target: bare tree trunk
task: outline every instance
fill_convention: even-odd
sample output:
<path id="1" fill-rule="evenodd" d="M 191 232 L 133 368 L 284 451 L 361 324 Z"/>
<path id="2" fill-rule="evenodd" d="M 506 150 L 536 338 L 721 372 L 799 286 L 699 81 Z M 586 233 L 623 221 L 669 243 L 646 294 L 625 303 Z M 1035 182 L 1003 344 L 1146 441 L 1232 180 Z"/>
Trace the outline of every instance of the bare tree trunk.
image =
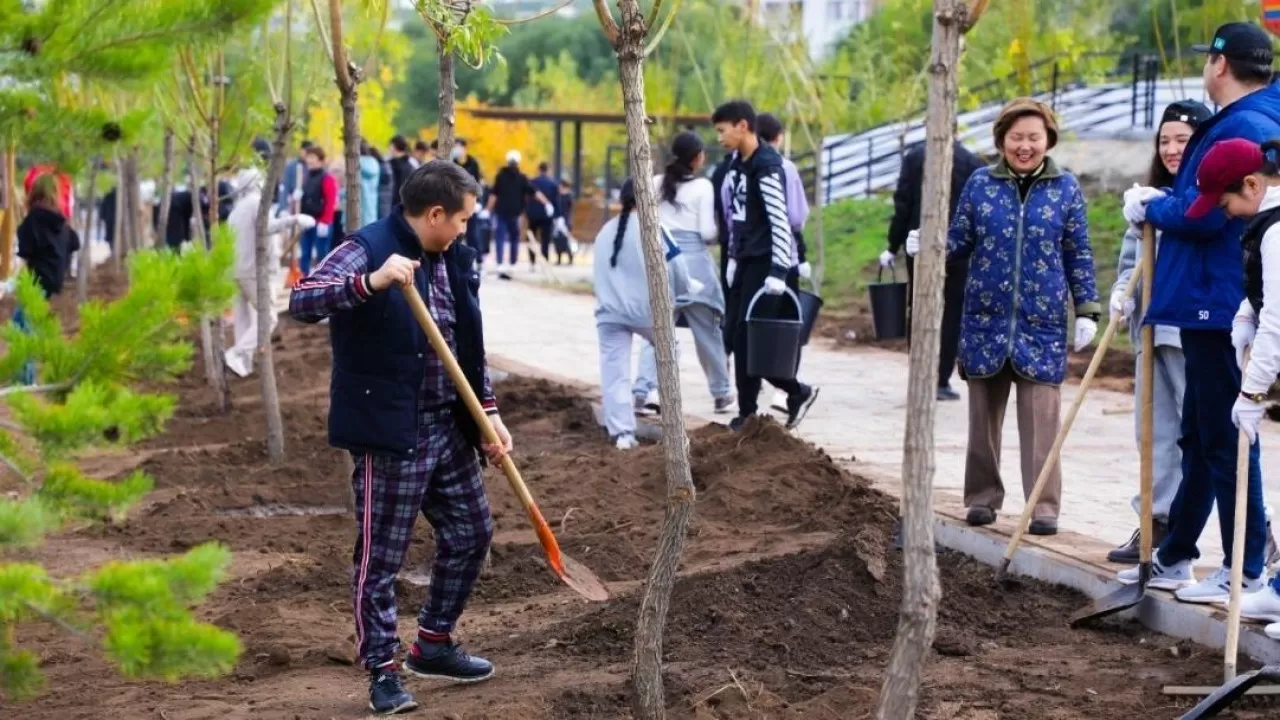
<path id="1" fill-rule="evenodd" d="M 218 186 L 218 164 L 220 149 L 221 118 L 225 107 L 225 59 L 223 53 L 218 51 L 216 85 L 211 96 L 213 107 L 210 117 L 210 148 L 208 186 L 209 207 L 208 232 L 205 237 L 206 252 L 212 250 L 214 232 L 219 222 L 221 195 Z M 224 413 L 229 411 L 231 402 L 230 391 L 225 364 L 225 334 L 221 315 L 203 320 L 210 325 L 210 343 L 206 357 L 213 363 L 208 367 L 209 381 L 218 399 L 219 409 Z"/>
<path id="2" fill-rule="evenodd" d="M 437 38 L 439 77 L 438 104 L 438 128 L 437 141 L 439 158 L 450 159 L 455 137 L 456 115 L 455 107 L 456 89 L 453 53 L 447 52 L 445 42 Z"/>
<path id="3" fill-rule="evenodd" d="M 117 153 L 115 159 L 115 167 L 117 179 L 115 202 L 115 215 L 113 219 L 113 229 L 114 245 L 112 249 L 113 263 L 114 270 L 118 273 L 121 269 L 125 242 L 125 232 L 126 198 L 127 186 L 123 164 Z"/>
<path id="4" fill-rule="evenodd" d="M 275 105 L 276 118 L 275 131 L 263 196 L 259 206 L 256 222 L 255 257 L 257 331 L 255 361 L 259 374 L 267 427 L 267 449 L 271 464 L 281 464 L 285 458 L 284 431 L 274 365 L 271 337 L 273 321 L 275 317 L 274 297 L 275 289 L 271 281 L 273 269 L 281 259 L 271 256 L 268 229 L 271 207 L 269 189 L 279 186 L 285 164 L 285 149 L 291 129 L 288 107 L 282 102 Z"/>
<path id="5" fill-rule="evenodd" d="M 676 573 L 693 512 L 696 493 L 691 477 L 688 440 L 684 422 L 674 336 L 673 307 L 663 244 L 659 236 L 656 196 L 652 184 L 646 181 L 635 182 L 638 214 L 654 328 L 654 341 L 658 370 L 659 392 L 663 399 L 662 427 L 667 479 L 666 512 L 637 621 L 632 669 L 633 711 L 638 720 L 656 720 L 666 716 L 662 676 L 662 647 L 665 624 Z M 644 95 L 643 56 L 647 28 L 638 0 L 619 0 L 621 18 L 617 46 L 631 166 L 642 181 L 650 176 L 651 152 Z"/>
<path id="6" fill-rule="evenodd" d="M 172 190 L 173 186 L 175 142 L 174 133 L 171 128 L 166 127 L 164 132 L 163 153 L 163 168 L 159 190 L 160 200 L 160 208 L 156 231 L 154 246 L 158 247 L 164 242 L 160 239 L 166 235 L 168 222 L 171 211 Z"/>
<path id="7" fill-rule="evenodd" d="M 135 146 L 127 155 L 125 161 L 125 170 L 128 180 L 128 197 L 127 201 L 129 230 L 129 253 L 143 247 L 144 227 L 141 204 L 138 150 Z"/>
<path id="8" fill-rule="evenodd" d="M 89 281 L 92 270 L 92 255 L 93 237 L 95 226 L 95 208 L 97 200 L 96 191 L 99 158 L 93 158 L 90 162 L 90 167 L 84 227 L 82 234 L 81 249 L 78 254 L 77 267 L 77 302 L 82 305 L 88 298 Z"/>
<path id="9" fill-rule="evenodd" d="M 962 36 L 969 26 L 968 12 L 962 0 L 935 0 L 927 118 L 926 153 L 923 193 L 921 247 L 916 259 L 907 418 L 904 444 L 903 483 L 904 586 L 899 625 L 875 716 L 876 720 L 910 720 L 915 717 L 922 670 L 936 630 L 937 607 L 941 597 L 934 547 L 932 495 L 934 470 L 934 433 L 940 336 L 951 169 L 953 162 L 953 129 L 957 100 L 956 74 Z M 975 22 L 985 3 L 975 11 Z"/>
<path id="10" fill-rule="evenodd" d="M 343 26 L 340 0 L 330 0 L 330 24 L 336 80 L 340 92 L 343 115 L 343 129 L 346 200 L 343 217 L 348 228 L 358 227 L 361 203 L 360 198 L 361 191 L 359 174 L 360 140 L 358 97 L 359 69 L 350 64 L 343 40 Z M 335 244 L 339 239 L 333 238 Z"/>

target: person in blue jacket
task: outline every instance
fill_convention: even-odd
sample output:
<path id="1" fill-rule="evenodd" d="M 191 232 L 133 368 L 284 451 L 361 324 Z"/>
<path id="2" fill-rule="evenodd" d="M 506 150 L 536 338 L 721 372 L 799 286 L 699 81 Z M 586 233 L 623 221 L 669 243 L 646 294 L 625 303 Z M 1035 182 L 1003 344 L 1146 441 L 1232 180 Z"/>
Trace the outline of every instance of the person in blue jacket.
<path id="1" fill-rule="evenodd" d="M 1259 143 L 1280 135 L 1280 88 L 1271 85 L 1273 54 L 1270 38 L 1261 28 L 1245 22 L 1221 25 L 1210 44 L 1194 47 L 1207 55 L 1203 73 L 1206 92 L 1222 110 L 1197 128 L 1187 146 L 1171 190 L 1137 186 L 1126 193 L 1124 215 L 1131 224 L 1150 222 L 1162 235 L 1155 270 L 1154 288 L 1144 324 L 1179 327 L 1187 376 L 1180 444 L 1183 452 L 1183 480 L 1170 514 L 1171 530 L 1155 554 L 1150 587 L 1176 590 L 1176 597 L 1183 602 L 1214 603 L 1228 598 L 1236 482 L 1237 432 L 1231 419 L 1232 407 L 1242 382 L 1231 339 L 1232 321 L 1244 295 L 1241 248 L 1244 220 L 1229 218 L 1222 209 L 1201 199 L 1196 180 L 1203 157 L 1216 142 L 1239 137 Z M 1262 588 L 1267 538 L 1258 449 L 1254 444 L 1249 457 L 1249 490 L 1244 569 L 1246 591 Z M 1197 584 L 1191 565 L 1199 556 L 1197 542 L 1217 501 L 1225 559 L 1222 567 Z M 1120 582 L 1138 582 L 1137 568 L 1121 571 Z"/>

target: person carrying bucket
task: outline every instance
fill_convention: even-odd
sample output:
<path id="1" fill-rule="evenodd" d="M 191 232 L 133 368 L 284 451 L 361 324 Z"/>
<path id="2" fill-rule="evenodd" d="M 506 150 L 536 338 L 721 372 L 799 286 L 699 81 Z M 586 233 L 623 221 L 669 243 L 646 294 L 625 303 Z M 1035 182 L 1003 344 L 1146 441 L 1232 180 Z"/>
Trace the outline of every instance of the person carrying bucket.
<path id="1" fill-rule="evenodd" d="M 458 240 L 474 212 L 479 186 L 463 168 L 445 159 L 426 163 L 408 175 L 392 213 L 347 237 L 290 295 L 290 313 L 299 322 L 314 323 L 329 318 L 333 361 L 329 431 L 330 444 L 351 452 L 354 468 L 352 479 L 357 530 L 352 573 L 357 656 L 370 675 L 369 707 L 379 715 L 413 710 L 418 704 L 402 684 L 400 668 L 415 676 L 468 684 L 492 678 L 493 663 L 470 654 L 454 641 L 453 631 L 483 567 L 494 529 L 479 453 L 496 463 L 512 451 L 511 437 L 500 417 L 486 362 L 474 251 Z M 418 615 L 416 634 L 402 665 L 398 663 L 396 577 L 404 562 L 419 513 L 425 516 L 434 530 L 436 548 L 426 600 Z M 418 292 L 486 413 L 500 443 L 486 443 L 441 357 L 432 349 L 403 293 L 405 287 Z"/>
<path id="2" fill-rule="evenodd" d="M 635 214 L 636 200 L 633 180 L 627 179 L 621 189 L 621 213 L 602 227 L 596 239 L 593 270 L 593 287 L 596 297 L 595 313 L 598 337 L 604 423 L 610 437 L 619 451 L 637 448 L 635 409 L 631 379 L 632 343 L 636 336 L 649 343 L 653 342 L 653 321 L 643 252 L 639 218 Z M 666 254 L 673 297 L 701 295 L 709 289 L 687 272 L 679 247 L 668 241 Z M 647 371 L 656 378 L 656 367 Z M 641 371 L 646 372 L 642 358 Z"/>
<path id="3" fill-rule="evenodd" d="M 1096 286 L 1084 195 L 1075 177 L 1058 167 L 1046 153 L 1056 144 L 1059 129 L 1051 108 L 1031 98 L 1017 98 L 1002 108 L 993 126 L 995 146 L 1002 156 L 994 166 L 976 171 L 966 183 L 947 240 L 947 261 L 968 260 L 959 355 L 962 375 L 969 383 L 969 436 L 966 460 L 964 499 L 970 526 L 993 524 L 1003 503 L 1004 491 L 999 462 L 1005 411 L 1011 387 L 1016 386 L 1023 487 L 1029 494 L 1046 460 L 1060 426 L 1060 387 L 1066 376 L 1068 347 L 1081 352 L 1093 342 L 1101 309 Z M 1029 532 L 1036 535 L 1056 535 L 1061 495 L 1061 470 L 1055 466 L 1033 512 Z M 1069 300 L 1074 303 L 1076 317 L 1074 331 L 1068 325 Z M 907 240 L 909 254 L 918 253 L 918 236 Z"/>
<path id="4" fill-rule="evenodd" d="M 729 321 L 734 323 L 735 377 L 738 391 L 739 413 L 729 426 L 736 431 L 743 428 L 747 420 L 757 412 L 762 378 L 749 373 L 751 356 L 748 328 L 750 318 L 773 318 L 792 311 L 799 320 L 799 303 L 795 295 L 798 286 L 797 255 L 786 203 L 787 179 L 780 154 L 770 145 L 762 142 L 756 133 L 756 115 L 753 107 L 745 101 L 731 101 L 718 107 L 711 118 L 723 148 L 738 154 L 724 179 L 730 190 L 729 212 L 732 222 L 726 277 L 739 302 Z M 815 402 L 820 389 L 796 381 L 794 362 L 782 376 L 777 374 L 765 379 L 788 394 L 786 427 L 797 428 Z M 756 356 L 762 359 L 780 350 L 788 350 L 797 358 L 799 338 L 797 333 L 794 348 L 755 348 Z M 778 302 L 785 293 L 789 299 Z M 789 302 L 796 310 L 786 309 Z"/>

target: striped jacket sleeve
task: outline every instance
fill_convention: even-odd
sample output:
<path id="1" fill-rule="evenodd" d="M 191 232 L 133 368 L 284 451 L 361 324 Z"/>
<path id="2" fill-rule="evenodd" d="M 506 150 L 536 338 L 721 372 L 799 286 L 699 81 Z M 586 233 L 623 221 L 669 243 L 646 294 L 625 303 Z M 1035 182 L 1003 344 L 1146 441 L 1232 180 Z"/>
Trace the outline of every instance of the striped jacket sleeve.
<path id="1" fill-rule="evenodd" d="M 299 322 L 315 323 L 338 311 L 351 309 L 365 302 L 373 293 L 369 283 L 368 254 L 361 245 L 352 241 L 345 241 L 332 252 L 313 270 L 312 274 L 298 281 L 291 291 L 289 309 L 291 315 Z"/>
<path id="2" fill-rule="evenodd" d="M 786 200 L 786 181 L 784 168 L 779 165 L 762 169 L 758 177 L 758 182 L 764 206 L 765 213 L 771 229 L 771 275 L 785 278 L 794 265 L 794 243 Z"/>

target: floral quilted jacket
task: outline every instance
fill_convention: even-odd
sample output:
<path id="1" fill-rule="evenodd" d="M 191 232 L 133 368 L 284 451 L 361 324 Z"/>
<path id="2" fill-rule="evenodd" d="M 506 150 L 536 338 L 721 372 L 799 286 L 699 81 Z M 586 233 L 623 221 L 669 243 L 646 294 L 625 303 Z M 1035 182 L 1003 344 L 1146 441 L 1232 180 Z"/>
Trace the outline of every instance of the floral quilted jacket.
<path id="1" fill-rule="evenodd" d="M 1021 202 L 1015 179 L 1004 161 L 974 173 L 966 183 L 948 235 L 947 261 L 969 258 L 969 271 L 965 288 L 959 364 L 968 378 L 984 378 L 997 374 L 1008 360 L 1017 374 L 1038 383 L 1062 384 L 1067 366 L 1068 330 L 1068 292 L 1074 300 L 1077 314 L 1100 313 L 1083 193 L 1073 175 L 1059 169 L 1052 159 L 1046 159 L 1046 167 L 1031 187 L 1025 202 Z"/>

